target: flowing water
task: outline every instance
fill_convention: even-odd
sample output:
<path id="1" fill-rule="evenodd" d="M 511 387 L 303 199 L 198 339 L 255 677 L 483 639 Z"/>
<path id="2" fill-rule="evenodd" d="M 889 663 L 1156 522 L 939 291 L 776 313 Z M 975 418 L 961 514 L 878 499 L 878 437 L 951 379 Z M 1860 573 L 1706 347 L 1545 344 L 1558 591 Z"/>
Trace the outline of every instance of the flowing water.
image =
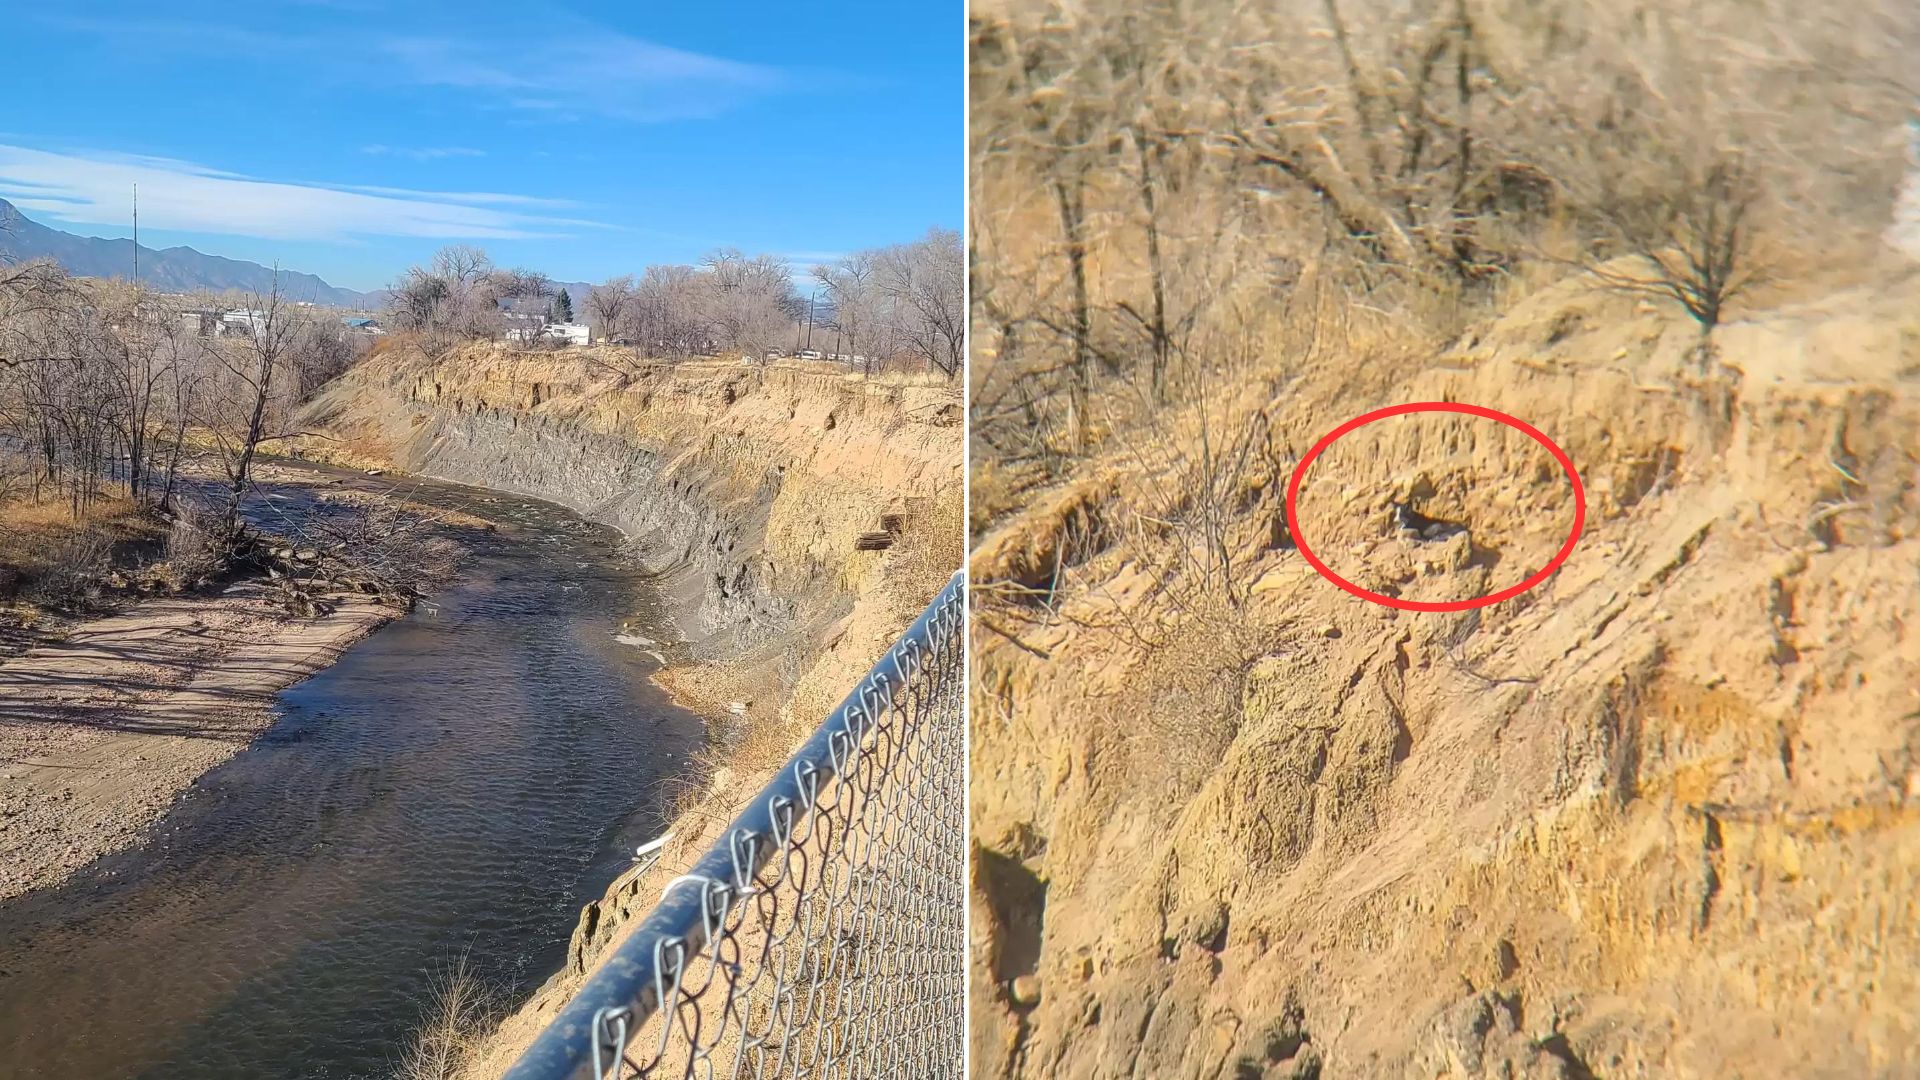
<path id="1" fill-rule="evenodd" d="M 625 619 L 658 622 L 658 600 L 614 548 L 615 535 L 555 506 L 448 485 L 408 483 L 415 501 L 468 509 L 501 524 L 499 534 L 478 540 L 455 585 L 353 648 L 338 664 L 281 695 L 282 718 L 257 742 L 201 779 L 135 850 L 101 860 L 67 885 L 0 905 L 0 1078 L 338 1078 L 391 1076 L 436 984 L 458 963 L 506 993 L 525 993 L 559 966 L 579 911 L 625 867 L 631 847 L 659 832 L 667 787 L 701 739 L 701 726 L 646 679 L 658 663 L 645 649 L 615 639 Z M 289 487 L 281 498 L 310 498 L 305 487 Z"/>

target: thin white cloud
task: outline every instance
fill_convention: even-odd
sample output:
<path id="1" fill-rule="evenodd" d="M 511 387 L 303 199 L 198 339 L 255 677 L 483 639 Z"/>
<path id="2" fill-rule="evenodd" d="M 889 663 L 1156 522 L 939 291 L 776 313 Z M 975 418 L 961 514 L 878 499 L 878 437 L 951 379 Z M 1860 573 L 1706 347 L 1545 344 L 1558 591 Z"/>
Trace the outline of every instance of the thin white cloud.
<path id="1" fill-rule="evenodd" d="M 448 193 L 262 180 L 174 159 L 101 153 L 58 153 L 0 143 L 0 193 L 28 213 L 71 223 L 120 225 L 127 222 L 131 187 L 138 183 L 143 221 L 165 229 L 289 240 L 339 241 L 356 237 L 387 236 L 485 240 L 554 237 L 571 227 L 600 227 L 594 222 L 529 212 L 533 209 L 569 205 L 560 201 L 493 193 Z"/>
<path id="2" fill-rule="evenodd" d="M 437 199 L 480 205 L 496 205 L 554 209 L 579 208 L 582 204 L 574 200 L 485 192 L 446 192 L 424 193 L 408 189 L 371 185 L 321 185 L 351 191 L 408 198 L 428 194 Z M 585 222 L 569 222 L 575 224 L 592 224 Z"/>
<path id="3" fill-rule="evenodd" d="M 422 162 L 453 158 L 473 158 L 486 156 L 486 151 L 468 147 L 398 147 L 381 144 L 371 144 L 360 148 L 362 153 L 373 156 L 387 156 L 400 157 Z"/>
<path id="4" fill-rule="evenodd" d="M 234 24 L 225 6 L 189 5 L 162 16 L 109 19 L 42 12 L 27 17 L 52 27 L 137 49 L 144 55 L 166 51 L 270 61 L 278 69 L 309 82 L 328 81 L 364 87 L 381 84 L 458 90 L 462 103 L 538 113 L 543 121 L 574 121 L 590 115 L 640 123 L 714 117 L 755 98 L 799 88 L 802 80 L 781 68 L 705 54 L 650 41 L 536 1 L 503 11 L 428 2 L 391 8 L 376 26 L 345 9 L 329 13 L 330 3 L 316 4 L 311 22 L 296 34 Z M 315 49 L 316 38 L 337 33 L 353 40 L 349 49 Z"/>
<path id="5" fill-rule="evenodd" d="M 790 80 L 778 69 L 673 48 L 584 23 L 572 31 L 547 34 L 513 49 L 503 49 L 491 38 L 441 35 L 395 36 L 375 41 L 372 46 L 394 62 L 394 70 L 412 82 L 494 95 L 507 106 L 573 120 L 586 113 L 644 122 L 711 117 L 750 98 L 784 89 Z"/>

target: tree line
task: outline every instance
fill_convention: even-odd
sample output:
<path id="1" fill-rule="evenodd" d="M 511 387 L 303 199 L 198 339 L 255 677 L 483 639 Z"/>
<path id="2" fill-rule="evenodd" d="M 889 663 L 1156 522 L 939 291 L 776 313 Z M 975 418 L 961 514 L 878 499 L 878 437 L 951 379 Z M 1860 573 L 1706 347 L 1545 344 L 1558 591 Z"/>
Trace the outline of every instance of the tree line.
<path id="1" fill-rule="evenodd" d="M 120 281 L 74 278 L 51 261 L 15 262 L 0 258 L 0 503 L 16 498 L 65 501 L 78 517 L 104 497 L 124 496 L 142 505 L 171 508 L 179 491 L 182 461 L 210 450 L 224 476 L 220 531 L 237 534 L 239 506 L 258 456 L 287 434 L 298 402 L 351 365 L 357 351 L 337 312 L 297 302 L 276 288 L 264 295 L 170 296 Z M 787 260 L 721 248 L 694 266 L 655 266 L 592 289 L 577 305 L 600 335 L 659 358 L 791 351 L 804 342 L 810 312 L 817 341 L 837 334 L 836 352 L 859 356 L 869 372 L 884 363 L 923 363 L 952 377 L 964 357 L 963 267 L 958 234 L 935 229 L 916 242 L 858 253 L 812 270 L 813 303 L 804 297 Z M 387 317 L 395 329 L 413 332 L 431 347 L 504 336 L 518 315 L 568 318 L 576 301 L 537 270 L 497 268 L 479 248 L 453 245 L 404 275 L 391 289 Z"/>
<path id="2" fill-rule="evenodd" d="M 636 348 L 642 356 L 674 360 L 703 355 L 759 356 L 800 351 L 810 336 L 871 372 L 885 363 L 919 363 L 952 377 L 960 371 L 965 357 L 964 257 L 958 232 L 934 228 L 917 241 L 858 252 L 809 269 L 804 293 L 790 261 L 775 255 L 748 255 L 734 248 L 715 249 L 696 265 L 652 265 L 639 274 L 614 277 L 575 300 L 537 271 L 496 268 L 483 250 L 465 245 L 442 249 L 428 265 L 412 267 L 390 290 L 389 322 L 438 346 L 465 340 L 496 340 L 509 335 L 517 310 L 585 317 L 596 339 Z"/>
<path id="3" fill-rule="evenodd" d="M 123 495 L 143 505 L 168 506 L 175 500 L 183 457 L 197 449 L 212 449 L 219 460 L 227 496 L 219 513 L 224 531 L 237 530 L 238 506 L 261 446 L 283 436 L 295 403 L 352 363 L 353 349 L 337 316 L 290 300 L 275 289 L 264 296 L 190 297 L 161 295 L 124 282 L 73 278 L 51 261 L 0 264 L 0 498 L 64 499 L 78 517 L 105 495 Z"/>

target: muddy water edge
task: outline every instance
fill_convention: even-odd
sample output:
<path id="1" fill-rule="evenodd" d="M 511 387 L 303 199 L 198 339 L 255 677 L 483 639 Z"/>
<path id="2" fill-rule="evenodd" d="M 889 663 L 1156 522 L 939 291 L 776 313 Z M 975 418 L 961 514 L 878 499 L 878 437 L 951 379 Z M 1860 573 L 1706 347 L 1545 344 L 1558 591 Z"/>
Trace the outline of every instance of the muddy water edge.
<path id="1" fill-rule="evenodd" d="M 660 662 L 644 641 L 668 636 L 662 602 L 612 531 L 548 503 L 455 485 L 315 472 L 313 481 L 268 487 L 281 501 L 307 499 L 328 480 L 490 520 L 499 531 L 475 540 L 454 585 L 352 648 L 337 664 L 279 696 L 279 719 L 260 739 L 197 782 L 132 850 L 99 860 L 65 884 L 0 904 L 0 1077 L 182 1078 L 347 1078 L 392 1076 L 437 984 L 459 964 L 511 1003 L 558 969 L 579 910 L 625 868 L 633 845 L 658 833 L 674 781 L 703 740 L 703 724 L 648 681 Z"/>

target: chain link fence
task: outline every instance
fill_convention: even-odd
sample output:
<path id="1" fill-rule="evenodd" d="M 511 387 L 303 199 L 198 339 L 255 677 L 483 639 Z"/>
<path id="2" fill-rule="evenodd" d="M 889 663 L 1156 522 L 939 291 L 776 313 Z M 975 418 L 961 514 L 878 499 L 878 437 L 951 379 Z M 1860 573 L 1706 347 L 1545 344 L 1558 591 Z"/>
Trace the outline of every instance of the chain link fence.
<path id="1" fill-rule="evenodd" d="M 627 1077 L 961 1077 L 964 1053 L 965 768 L 963 650 L 964 577 L 959 573 L 689 871 L 666 885 L 662 899 L 506 1075 L 511 1080 Z"/>

